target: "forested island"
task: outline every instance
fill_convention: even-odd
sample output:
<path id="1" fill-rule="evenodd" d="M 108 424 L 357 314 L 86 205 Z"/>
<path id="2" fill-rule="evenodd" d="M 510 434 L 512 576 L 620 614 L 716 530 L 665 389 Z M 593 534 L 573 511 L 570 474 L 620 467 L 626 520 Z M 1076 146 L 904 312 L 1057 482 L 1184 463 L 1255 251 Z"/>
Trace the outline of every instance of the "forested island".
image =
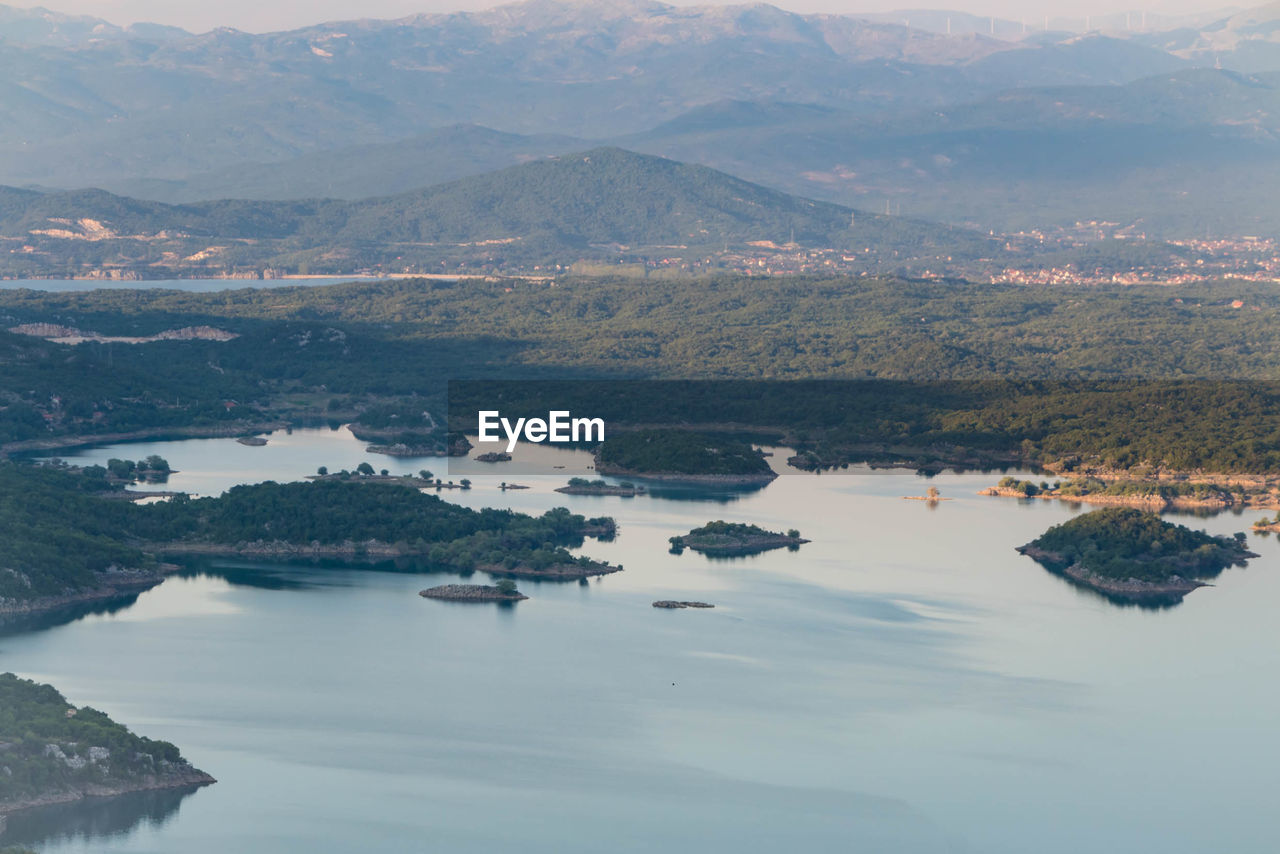
<path id="1" fill-rule="evenodd" d="M 1033 541 L 1016 549 L 1052 571 L 1117 601 L 1155 605 L 1179 603 L 1186 594 L 1206 584 L 1202 579 L 1214 577 L 1230 566 L 1243 564 L 1249 558 L 1258 556 L 1245 548 L 1245 534 L 1238 533 L 1232 537 L 1218 537 L 1161 520 L 1156 514 L 1132 508 L 1116 507 L 1088 512 L 1051 528 Z"/>
<path id="2" fill-rule="evenodd" d="M 669 538 L 673 553 L 680 553 L 686 548 L 711 556 L 722 557 L 751 555 L 783 547 L 794 549 L 810 541 L 801 537 L 799 531 L 794 529 L 784 533 L 772 532 L 752 524 L 715 521 L 691 530 L 688 534 Z"/>
<path id="3" fill-rule="evenodd" d="M 596 454 L 596 469 L 603 474 L 639 476 L 671 482 L 708 483 L 731 485 L 748 485 L 768 483 L 776 477 L 764 456 L 748 442 L 736 438 L 680 429 L 644 429 L 611 434 L 600 446 Z"/>
<path id="4" fill-rule="evenodd" d="M 170 501 L 141 505 L 102 499 L 98 482 L 79 473 L 51 467 L 4 463 L 0 465 L 0 524 L 6 532 L 5 550 L 0 560 L 0 613 L 30 613 L 88 601 L 112 599 L 158 584 L 169 568 L 164 558 L 185 555 L 228 555 L 273 558 L 334 558 L 358 561 L 414 558 L 425 567 L 552 579 L 585 577 L 616 572 L 621 568 L 573 554 L 567 549 L 581 546 L 586 537 L 611 538 L 617 526 L 609 517 L 586 518 L 559 507 L 536 517 L 507 510 L 470 510 L 407 486 L 342 480 L 238 486 L 220 497 L 190 499 L 181 494 Z"/>
<path id="5" fill-rule="evenodd" d="M 508 579 L 501 579 L 494 585 L 465 585 L 457 584 L 441 585 L 420 591 L 419 595 L 425 598 L 466 602 L 493 602 L 508 603 L 525 600 L 530 598 L 519 592 L 515 583 Z"/>
<path id="6" fill-rule="evenodd" d="M 602 479 L 589 480 L 585 478 L 575 477 L 569 480 L 566 486 L 560 487 L 554 491 L 565 494 L 632 497 L 646 493 L 645 488 L 627 481 L 612 484 Z"/>
<path id="7" fill-rule="evenodd" d="M 71 705 L 56 689 L 6 673 L 0 675 L 0 815 L 26 808 L 153 789 L 201 786 L 215 782 L 213 777 L 191 766 L 173 744 L 136 735 L 98 710 Z"/>

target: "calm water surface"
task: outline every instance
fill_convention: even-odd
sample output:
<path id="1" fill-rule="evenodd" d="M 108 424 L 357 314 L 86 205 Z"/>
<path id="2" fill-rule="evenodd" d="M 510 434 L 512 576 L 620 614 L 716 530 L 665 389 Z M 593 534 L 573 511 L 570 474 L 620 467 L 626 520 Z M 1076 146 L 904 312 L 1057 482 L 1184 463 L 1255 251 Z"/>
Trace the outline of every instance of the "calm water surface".
<path id="1" fill-rule="evenodd" d="M 1250 537 L 1258 558 L 1166 611 L 1121 608 L 1068 584 L 1012 550 L 1075 512 L 1060 503 L 978 497 L 992 475 L 943 475 L 928 481 L 910 474 L 791 475 L 737 499 L 580 497 L 553 493 L 565 478 L 494 470 L 451 501 L 537 512 L 559 505 L 618 518 L 622 534 L 612 543 L 587 542 L 584 553 L 623 564 L 626 571 L 584 585 L 521 582 L 531 599 L 510 608 L 422 600 L 415 592 L 457 576 L 218 561 L 166 582 L 119 610 L 0 639 L 0 668 L 56 684 L 74 703 L 98 706 L 144 735 L 171 740 L 220 783 L 196 792 L 127 799 L 14 820 L 7 841 L 36 840 L 43 852 L 246 852 L 578 852 L 629 851 L 1104 852 L 1274 852 L 1273 800 L 1280 749 L 1275 733 L 1280 548 L 1274 538 Z M 299 430 L 254 449 L 225 439 L 131 444 L 64 455 L 85 462 L 160 453 L 178 469 L 170 488 L 213 495 L 237 483 L 353 467 L 364 459 L 397 472 L 447 471 L 446 460 L 370 457 L 346 431 Z M 799 530 L 814 541 L 801 549 L 730 561 L 667 553 L 666 538 L 717 517 Z M 1253 517 L 1225 516 L 1188 522 L 1218 534 L 1246 529 Z M 714 611 L 659 611 L 649 605 L 661 597 L 715 602 Z M 934 507 L 901 499 L 933 484 L 952 500 Z M 529 484 L 527 491 L 501 493 L 502 479 Z M 583 457 L 566 454 L 566 473 L 582 467 Z"/>

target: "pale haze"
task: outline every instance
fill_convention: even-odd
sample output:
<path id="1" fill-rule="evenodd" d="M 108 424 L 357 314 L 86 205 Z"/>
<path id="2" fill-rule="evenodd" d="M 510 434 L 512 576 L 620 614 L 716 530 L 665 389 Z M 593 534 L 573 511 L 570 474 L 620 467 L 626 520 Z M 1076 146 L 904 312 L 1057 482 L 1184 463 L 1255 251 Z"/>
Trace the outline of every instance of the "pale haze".
<path id="1" fill-rule="evenodd" d="M 56 11 L 96 16 L 121 25 L 144 21 L 173 25 L 199 32 L 227 25 L 254 33 L 294 28 L 326 21 L 366 17 L 393 18 L 419 13 L 482 9 L 501 4 L 484 0 L 363 0 L 357 3 L 346 0 L 284 0 L 275 3 L 258 0 L 225 0 L 215 3 L 204 0 L 57 0 L 46 5 Z M 1247 2 L 1233 7 L 1210 0 L 1136 0 L 1130 3 L 1105 0 L 1018 2 L 1011 0 L 960 0 L 954 3 L 883 0 L 858 0 L 854 2 L 835 2 L 831 0 L 780 0 L 772 4 L 792 11 L 849 14 L 890 11 L 901 8 L 950 8 L 982 15 L 994 15 L 1011 19 L 1034 19 L 1043 15 L 1075 17 L 1125 11 L 1156 11 L 1168 14 L 1184 14 L 1221 8 L 1236 9 L 1258 4 Z M 672 5 L 739 5 L 702 2 L 676 2 Z"/>

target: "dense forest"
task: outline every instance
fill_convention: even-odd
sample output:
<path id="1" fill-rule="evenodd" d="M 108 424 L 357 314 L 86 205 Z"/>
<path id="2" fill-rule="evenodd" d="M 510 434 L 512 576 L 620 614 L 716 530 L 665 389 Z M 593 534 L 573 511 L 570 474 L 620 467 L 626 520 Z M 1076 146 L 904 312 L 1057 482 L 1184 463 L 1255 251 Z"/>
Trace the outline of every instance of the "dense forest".
<path id="1" fill-rule="evenodd" d="M 105 574 L 120 569 L 151 570 L 157 562 L 121 534 L 127 521 L 138 509 L 126 503 L 94 497 L 102 488 L 102 479 L 51 469 L 0 463 L 0 531 L 5 532 L 0 558 L 0 606 L 44 598 L 79 593 L 102 586 Z"/>
<path id="2" fill-rule="evenodd" d="M 185 547 L 239 549 L 263 543 L 302 547 L 350 545 L 356 555 L 370 543 L 388 547 L 391 554 L 418 556 L 430 566 L 466 571 L 482 566 L 519 564 L 536 569 L 581 561 L 566 549 L 582 545 L 586 536 L 611 537 L 615 523 L 606 517 L 588 519 L 558 507 L 537 517 L 505 510 L 470 510 L 409 487 L 392 484 L 334 481 L 282 484 L 271 482 L 236 487 L 222 496 L 191 500 L 184 496 L 145 506 L 98 497 L 100 480 L 86 474 L 51 467 L 0 463 L 0 528 L 7 538 L 0 559 L 0 606 L 73 595 L 110 586 L 113 580 L 156 570 L 158 553 L 183 552 Z"/>
<path id="3" fill-rule="evenodd" d="M 8 673 L 0 675 L 0 810 L 31 798 L 82 792 L 89 787 L 126 787 L 135 781 L 178 773 L 200 774 L 186 764 L 175 745 L 135 735 L 103 713 L 89 707 L 74 707 L 50 685 L 41 685 Z"/>
<path id="4" fill-rule="evenodd" d="M 597 468 L 606 473 L 706 475 L 769 475 L 771 470 L 766 460 L 747 442 L 734 438 L 684 430 L 664 429 L 645 429 L 611 434 L 600 446 L 597 457 Z"/>
<path id="5" fill-rule="evenodd" d="M 1081 515 L 1049 529 L 1030 545 L 1057 556 L 1059 568 L 1077 565 L 1100 577 L 1118 580 L 1134 579 L 1155 583 L 1165 582 L 1176 576 L 1185 579 L 1212 577 L 1247 556 L 1242 532 L 1233 538 L 1222 538 L 1163 521 L 1156 514 L 1129 508 L 1106 508 Z"/>
<path id="6" fill-rule="evenodd" d="M 0 292 L 0 311 L 6 323 L 55 322 L 117 335 L 141 335 L 186 325 L 212 325 L 240 335 L 231 341 L 168 341 L 137 345 L 91 343 L 69 346 L 0 332 L 0 442 L 151 429 L 236 430 L 265 419 L 353 421 L 356 433 L 380 442 L 441 443 L 446 379 L 502 376 L 519 380 L 573 378 L 594 415 L 642 424 L 642 409 L 660 397 L 621 379 L 873 380 L 836 386 L 802 382 L 772 393 L 750 384 L 689 390 L 676 413 L 647 423 L 705 425 L 726 423 L 767 430 L 801 446 L 805 466 L 840 464 L 872 453 L 922 460 L 978 454 L 991 460 L 1050 462 L 1077 454 L 1113 466 L 1158 465 L 1182 469 L 1280 471 L 1276 349 L 1280 346 L 1280 297 L 1269 287 L 1240 283 L 1174 288 L 1115 288 L 982 286 L 865 278 L 710 278 L 695 282 L 573 278 L 554 283 L 415 280 L 201 294 L 168 291 Z"/>

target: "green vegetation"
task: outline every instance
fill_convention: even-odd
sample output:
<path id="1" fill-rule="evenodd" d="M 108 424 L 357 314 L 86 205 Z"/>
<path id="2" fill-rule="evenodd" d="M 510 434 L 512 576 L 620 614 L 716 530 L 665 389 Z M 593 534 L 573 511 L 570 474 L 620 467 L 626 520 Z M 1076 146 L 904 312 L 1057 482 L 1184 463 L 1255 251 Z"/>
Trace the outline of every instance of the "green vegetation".
<path id="1" fill-rule="evenodd" d="M 789 444 L 800 451 L 789 463 L 800 468 L 815 469 L 865 461 L 932 466 L 992 467 L 1019 463 L 1050 467 L 1067 477 L 1087 474 L 1091 468 L 1223 472 L 1280 472 L 1280 387 L 1262 382 L 1113 380 L 1105 381 L 973 381 L 905 382 L 892 380 L 764 382 L 722 381 L 455 383 L 449 400 L 455 418 L 474 417 L 474 405 L 502 394 L 512 412 L 545 411 L 549 403 L 575 411 L 589 411 L 612 425 L 668 423 L 715 426 L 722 436 L 730 427 L 763 443 Z M 626 434 L 615 429 L 605 444 Z"/>
<path id="2" fill-rule="evenodd" d="M 769 531 L 753 524 L 725 522 L 721 520 L 708 523 L 701 527 L 691 530 L 687 535 L 670 537 L 671 551 L 678 554 L 686 547 L 711 556 L 738 556 L 758 553 L 781 547 L 786 547 L 793 550 L 808 541 L 801 538 L 798 530 L 792 529 L 785 534 Z"/>
<path id="3" fill-rule="evenodd" d="M 1051 528 L 1029 545 L 1047 554 L 1042 560 L 1063 569 L 1076 565 L 1102 579 L 1120 581 L 1132 579 L 1153 584 L 1167 583 L 1176 578 L 1189 579 L 1211 577 L 1250 555 L 1244 547 L 1245 535 L 1239 532 L 1232 538 L 1217 537 L 1161 520 L 1156 514 L 1129 508 L 1106 508 L 1081 515 Z"/>
<path id="4" fill-rule="evenodd" d="M 391 546 L 397 554 L 422 556 L 441 566 L 468 571 L 482 565 L 528 566 L 537 569 L 587 560 L 572 556 L 565 547 L 581 546 L 587 531 L 600 535 L 613 528 L 612 520 L 603 517 L 590 519 L 558 507 L 538 517 L 488 508 L 477 511 L 447 502 L 414 488 L 390 484 L 365 484 L 329 480 L 306 483 L 239 485 L 220 497 L 166 502 L 142 507 L 131 530 L 146 542 L 227 545 L 278 542 L 303 546 L 338 546 L 374 542 Z"/>
<path id="5" fill-rule="evenodd" d="M 123 502 L 100 499 L 91 494 L 99 488 L 95 479 L 59 470 L 0 463 L 0 530 L 4 530 L 4 546 L 0 558 L 0 606 L 10 606 L 37 599 L 79 593 L 101 587 L 107 573 L 120 569 L 153 570 L 156 561 L 121 534 L 126 519 L 137 509 Z"/>
<path id="6" fill-rule="evenodd" d="M 394 196 L 348 201 L 330 199 L 286 202 L 223 200 L 177 206 L 120 197 L 99 190 L 29 195 L 3 188 L 9 204 L 0 203 L 0 235 L 28 240 L 37 252 L 0 254 L 0 273 L 13 277 L 70 273 L 107 264 L 156 276 L 268 268 L 340 275 L 371 268 L 395 271 L 418 270 L 566 268 L 583 258 L 609 261 L 682 257 L 695 260 L 755 241 L 790 242 L 851 252 L 871 270 L 902 269 L 907 260 L 946 261 L 1003 255 L 1005 245 L 983 233 L 902 218 L 875 215 L 777 192 L 708 168 L 612 148 L 598 148 L 588 152 L 545 159 Z M 155 235 L 140 258 L 127 237 L 83 241 L 44 233 L 55 218 L 64 233 L 87 217 L 125 235 Z"/>
<path id="7" fill-rule="evenodd" d="M 1243 501 L 1251 497 L 1269 498 L 1272 494 L 1264 488 L 1249 489 L 1240 484 L 1221 484 L 1206 482 L 1170 482 L 1136 479 L 1123 479 L 1105 480 L 1093 477 L 1082 477 L 1051 483 L 1044 481 L 1036 482 L 1004 476 L 997 485 L 998 489 L 1018 493 L 1026 497 L 1049 496 L 1069 499 L 1074 498 L 1099 497 L 1158 502 L 1200 502 L 1228 505 Z"/>
<path id="8" fill-rule="evenodd" d="M 567 485 L 555 491 L 568 494 L 589 495 L 609 495 L 629 497 L 645 493 L 646 489 L 628 481 L 622 481 L 616 484 L 609 483 L 602 479 L 589 480 L 581 477 L 574 477 L 569 479 Z"/>
<path id="9" fill-rule="evenodd" d="M 487 565 L 537 569 L 590 562 L 566 550 L 583 544 L 585 536 L 611 537 L 615 524 L 607 516 L 588 519 L 559 507 L 535 517 L 506 510 L 470 510 L 406 486 L 336 481 L 238 486 L 222 496 L 191 500 L 182 495 L 168 502 L 140 505 L 98 498 L 84 488 L 84 475 L 49 468 L 0 463 L 0 527 L 6 531 L 5 553 L 0 560 L 0 605 L 13 605 L 51 597 L 74 596 L 122 581 L 155 581 L 156 550 L 271 550 L 272 544 L 284 544 L 302 554 L 312 547 L 357 555 L 371 543 L 381 544 L 389 554 L 419 556 L 436 565 L 464 571 Z"/>
<path id="10" fill-rule="evenodd" d="M 75 708 L 51 686 L 38 684 L 7 673 L 0 676 L 0 809 L 22 802 L 83 792 L 88 787 L 116 787 L 126 790 L 131 782 L 185 772 L 193 777 L 200 776 L 184 761 L 175 745 L 135 735 L 100 711 L 87 707 Z"/>
<path id="11" fill-rule="evenodd" d="M 801 447 L 800 465 L 819 467 L 867 459 L 1049 464 L 1076 458 L 1081 466 L 1152 467 L 1223 472 L 1280 471 L 1280 394 L 1268 383 L 1280 377 L 1270 353 L 1280 346 L 1280 297 L 1266 286 L 1242 284 L 1169 288 L 1027 288 L 838 278 L 786 279 L 717 277 L 695 282 L 565 280 L 550 288 L 542 284 L 471 281 L 464 287 L 422 280 L 214 294 L 112 291 L 85 293 L 0 292 L 0 310 L 17 322 L 64 321 L 114 334 L 147 334 L 181 325 L 210 324 L 239 333 L 232 341 L 168 341 L 136 346 L 60 345 L 0 332 L 0 441 L 42 440 L 137 430 L 226 429 L 265 419 L 354 419 L 357 435 L 377 430 L 379 443 L 426 433 L 443 448 L 443 376 L 505 375 L 521 382 L 567 376 L 608 381 L 565 383 L 554 395 L 617 424 L 729 425 L 783 437 Z M 717 383 L 657 386 L 650 392 L 619 379 L 684 377 L 695 371 Z M 1237 296 L 1259 311 L 1230 309 Z M 803 380 L 754 386 L 740 380 Z"/>
<path id="12" fill-rule="evenodd" d="M 750 443 L 730 437 L 674 429 L 648 429 L 611 433 L 601 445 L 597 457 L 597 466 L 601 471 L 649 475 L 666 474 L 704 476 L 710 475 L 755 476 L 769 476 L 773 473 L 766 460 Z"/>
<path id="13" fill-rule="evenodd" d="M 122 460 L 114 458 L 109 459 L 106 467 L 109 475 L 119 481 L 134 482 L 140 481 L 151 482 L 165 482 L 171 472 L 170 464 L 159 455 L 150 455 L 144 460 L 134 461 Z"/>

